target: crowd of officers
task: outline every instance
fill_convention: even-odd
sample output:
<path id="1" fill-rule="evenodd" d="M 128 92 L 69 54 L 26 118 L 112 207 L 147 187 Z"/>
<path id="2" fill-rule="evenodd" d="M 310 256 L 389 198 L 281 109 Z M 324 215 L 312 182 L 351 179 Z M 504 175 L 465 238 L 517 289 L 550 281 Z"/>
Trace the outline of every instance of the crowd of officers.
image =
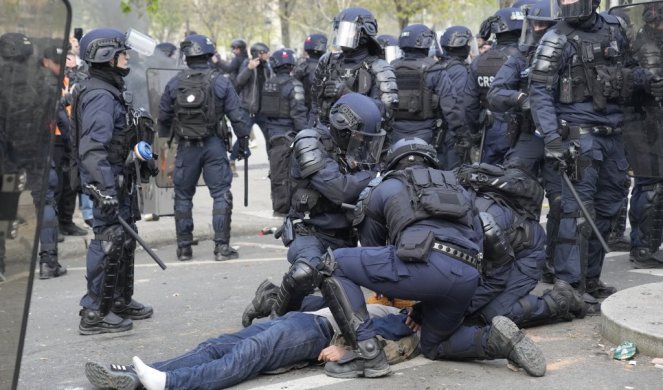
<path id="1" fill-rule="evenodd" d="M 545 362 L 539 350 L 517 328 L 600 314 L 600 300 L 617 291 L 600 279 L 606 249 L 599 238 L 622 235 L 630 179 L 622 131 L 625 126 L 624 112 L 633 109 L 633 94 L 640 95 L 637 109 L 658 118 L 663 80 L 657 73 L 661 58 L 663 17 L 656 3 L 643 7 L 643 29 L 629 33 L 624 19 L 597 11 L 597 0 L 562 1 L 554 8 L 549 1 L 531 0 L 499 10 L 482 24 L 478 35 L 493 46 L 479 55 L 472 32 L 464 26 L 451 26 L 440 36 L 423 24 L 408 25 L 397 38 L 378 34 L 378 24 L 370 10 L 355 7 L 342 10 L 333 21 L 332 37 L 312 33 L 304 43 L 305 59 L 297 61 L 294 51 L 286 47 L 273 52 L 263 43 L 232 42 L 233 59 L 222 61 L 209 37 L 190 33 L 178 47 L 187 65 L 165 85 L 155 123 L 140 114 L 122 92 L 131 43 L 116 29 L 94 29 L 80 39 L 80 54 L 87 68 L 67 109 L 71 125 L 62 147 L 71 149 L 82 191 L 94 198 L 93 238 L 87 255 L 87 292 L 81 300 L 81 335 L 131 330 L 132 321 L 150 317 L 153 310 L 133 299 L 133 253 L 137 244 L 118 219 L 133 227 L 140 216 L 133 184 L 158 174 L 149 146 L 157 133 L 178 143 L 174 174 L 177 256 L 182 262 L 193 258 L 192 200 L 201 172 L 213 199 L 214 255 L 218 262 L 240 256 L 229 243 L 233 200 L 230 189 L 235 161 L 250 158 L 251 128 L 256 124 L 264 135 L 269 162 L 273 212 L 286 218 L 275 235 L 283 240 L 291 266 L 279 286 L 264 282 L 241 318 L 246 327 L 256 318 L 329 306 L 352 351 L 339 362 L 327 362 L 326 373 L 337 377 L 383 376 L 390 372 L 366 309 L 360 285 L 389 297 L 419 301 L 407 318 L 421 326 L 421 350 L 430 359 L 509 358 L 537 377 L 545 374 Z M 637 170 L 631 205 L 631 260 L 637 268 L 663 267 L 659 249 L 663 227 L 663 199 L 658 178 L 639 177 Z M 43 239 L 40 254 L 44 278 L 65 274 L 54 249 Z M 544 192 L 550 206 L 545 233 L 539 222 Z M 541 279 L 555 284 L 541 296 L 529 294 Z M 73 65 L 68 71 L 69 86 L 82 69 Z M 177 49 L 170 43 L 158 47 L 170 55 Z M 231 128 L 237 139 L 233 146 L 228 140 Z M 310 295 L 319 287 L 324 299 Z"/>

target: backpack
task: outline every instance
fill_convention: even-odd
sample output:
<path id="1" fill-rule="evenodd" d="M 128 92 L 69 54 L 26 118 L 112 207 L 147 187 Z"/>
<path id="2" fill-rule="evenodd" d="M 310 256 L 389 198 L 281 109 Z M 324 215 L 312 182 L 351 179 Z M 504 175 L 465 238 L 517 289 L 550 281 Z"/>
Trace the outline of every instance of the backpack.
<path id="1" fill-rule="evenodd" d="M 219 122 L 215 110 L 215 100 L 213 86 L 219 73 L 211 69 L 202 71 L 198 70 L 187 70 L 183 71 L 177 76 L 178 80 L 176 94 L 174 109 L 175 114 L 174 123 L 174 135 L 177 135 L 180 139 L 189 140 L 200 140 L 208 137 L 216 133 Z"/>

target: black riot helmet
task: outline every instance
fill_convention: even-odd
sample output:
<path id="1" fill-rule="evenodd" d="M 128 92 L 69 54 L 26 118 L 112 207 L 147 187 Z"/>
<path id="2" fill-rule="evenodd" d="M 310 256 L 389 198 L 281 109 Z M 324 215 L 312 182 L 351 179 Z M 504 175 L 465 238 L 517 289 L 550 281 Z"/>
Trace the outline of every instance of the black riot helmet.
<path id="1" fill-rule="evenodd" d="M 156 45 L 156 49 L 160 51 L 162 53 L 167 57 L 172 57 L 177 49 L 177 47 L 173 44 L 169 42 L 162 42 Z"/>
<path id="2" fill-rule="evenodd" d="M 443 49 L 454 48 L 462 48 L 470 45 L 473 40 L 472 33 L 470 29 L 464 26 L 451 26 L 445 30 L 440 39 L 440 45 Z"/>
<path id="3" fill-rule="evenodd" d="M 80 48 L 81 58 L 88 63 L 104 63 L 112 61 L 118 53 L 131 49 L 127 43 L 125 33 L 115 29 L 109 28 L 101 28 L 91 30 L 82 37 L 80 43 Z"/>
<path id="4" fill-rule="evenodd" d="M 526 53 L 536 48 L 539 41 L 548 29 L 556 23 L 558 19 L 556 11 L 552 9 L 550 0 L 540 0 L 535 3 L 527 7 L 524 11 L 526 14 L 519 43 L 519 48 L 522 52 Z"/>
<path id="5" fill-rule="evenodd" d="M 593 14 L 600 4 L 600 0 L 558 0 L 562 19 L 572 24 L 578 24 L 588 19 Z"/>
<path id="6" fill-rule="evenodd" d="M 377 20 L 369 10 L 359 7 L 351 7 L 343 10 L 335 17 L 332 23 L 332 44 L 344 50 L 352 50 L 364 45 L 368 45 L 369 50 L 374 54 L 378 54 L 382 51 L 380 46 L 376 39 L 378 28 Z"/>
<path id="7" fill-rule="evenodd" d="M 386 154 L 384 165 L 386 171 L 404 168 L 411 165 L 423 163 L 430 167 L 437 169 L 439 168 L 439 162 L 437 156 L 437 152 L 435 148 L 420 138 L 414 137 L 406 137 L 391 145 Z"/>
<path id="8" fill-rule="evenodd" d="M 288 48 L 285 48 L 274 51 L 269 59 L 272 69 L 278 71 L 287 67 L 287 68 L 292 69 L 296 63 L 296 59 L 295 54 L 293 50 Z"/>
<path id="9" fill-rule="evenodd" d="M 236 39 L 231 42 L 231 49 L 239 49 L 243 52 L 246 52 L 247 46 L 246 42 L 244 40 L 240 39 Z"/>
<path id="10" fill-rule="evenodd" d="M 392 35 L 387 34 L 383 34 L 376 38 L 377 42 L 379 43 L 383 50 L 385 60 L 390 63 L 396 59 L 400 58 L 402 56 L 402 52 L 398 44 L 398 38 Z"/>
<path id="11" fill-rule="evenodd" d="M 25 62 L 34 52 L 34 47 L 32 42 L 28 38 L 28 37 L 21 33 L 13 33 L 6 33 L 0 36 L 0 55 L 2 58 L 16 62 Z"/>
<path id="12" fill-rule="evenodd" d="M 203 35 L 197 34 L 193 34 L 187 36 L 180 44 L 180 50 L 185 57 L 192 57 L 207 56 L 211 57 L 216 51 L 214 43 L 207 37 Z"/>
<path id="13" fill-rule="evenodd" d="M 375 102 L 366 96 L 358 93 L 347 93 L 337 100 L 331 108 L 329 118 L 331 136 L 335 143 L 344 154 L 347 162 L 351 168 L 368 169 L 373 169 L 379 162 L 386 133 L 381 127 L 381 114 Z"/>
<path id="14" fill-rule="evenodd" d="M 323 34 L 318 33 L 309 35 L 305 40 L 304 45 L 304 51 L 309 54 L 310 57 L 314 58 L 318 58 L 326 52 L 328 43 L 327 36 Z"/>
<path id="15" fill-rule="evenodd" d="M 269 53 L 270 49 L 267 45 L 261 42 L 257 42 L 252 45 L 250 49 L 251 58 L 255 59 L 255 58 L 259 58 L 260 54 Z"/>
<path id="16" fill-rule="evenodd" d="M 399 37 L 398 44 L 402 50 L 417 49 L 425 50 L 427 52 L 434 44 L 436 40 L 436 35 L 434 31 L 422 24 L 413 24 L 404 28 Z"/>

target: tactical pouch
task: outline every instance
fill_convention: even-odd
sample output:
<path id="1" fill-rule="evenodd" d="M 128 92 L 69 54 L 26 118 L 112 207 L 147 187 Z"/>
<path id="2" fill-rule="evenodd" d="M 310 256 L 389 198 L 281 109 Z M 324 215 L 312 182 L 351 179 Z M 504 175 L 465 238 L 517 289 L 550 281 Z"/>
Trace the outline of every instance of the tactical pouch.
<path id="1" fill-rule="evenodd" d="M 563 76 L 560 81 L 559 102 L 564 104 L 568 104 L 573 103 L 573 85 L 572 80 L 570 76 Z"/>
<path id="2" fill-rule="evenodd" d="M 427 263 L 435 238 L 433 233 L 429 231 L 413 231 L 402 234 L 398 242 L 396 250 L 396 255 L 405 262 Z"/>
<path id="3" fill-rule="evenodd" d="M 291 207 L 295 210 L 299 212 L 306 212 L 310 211 L 317 205 L 320 195 L 317 191 L 303 188 L 298 188 L 292 198 Z"/>

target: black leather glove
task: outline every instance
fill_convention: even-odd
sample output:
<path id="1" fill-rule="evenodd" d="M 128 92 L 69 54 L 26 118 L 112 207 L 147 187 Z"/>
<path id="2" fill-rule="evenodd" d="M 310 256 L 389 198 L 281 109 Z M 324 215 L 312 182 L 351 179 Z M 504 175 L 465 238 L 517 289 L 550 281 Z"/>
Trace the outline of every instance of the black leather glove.
<path id="1" fill-rule="evenodd" d="M 562 139 L 559 137 L 545 143 L 545 157 L 547 158 L 554 159 L 558 160 L 563 158 L 564 152 L 562 146 Z"/>
<path id="2" fill-rule="evenodd" d="M 249 146 L 249 138 L 250 137 L 246 136 L 244 137 L 238 138 L 237 142 L 238 144 L 238 158 L 239 160 L 243 159 L 247 159 L 249 158 L 251 154 Z"/>
<path id="3" fill-rule="evenodd" d="M 117 217 L 119 210 L 119 203 L 116 195 L 110 195 L 105 193 L 100 190 L 94 185 L 89 184 L 85 186 L 89 191 L 93 198 L 95 203 L 95 207 L 100 208 L 103 214 L 110 217 Z"/>
<path id="4" fill-rule="evenodd" d="M 650 91 L 653 96 L 657 98 L 659 98 L 663 97 L 663 77 L 659 76 L 654 76 L 651 81 L 650 84 Z"/>
<path id="5" fill-rule="evenodd" d="M 140 171 L 141 179 L 148 182 L 150 177 L 156 177 L 159 173 L 159 169 L 156 162 L 156 159 L 152 159 L 142 162 L 141 163 L 140 167 Z"/>
<path id="6" fill-rule="evenodd" d="M 325 81 L 324 86 L 323 93 L 324 97 L 329 98 L 337 99 L 347 92 L 347 88 L 344 82 L 340 81 Z"/>

